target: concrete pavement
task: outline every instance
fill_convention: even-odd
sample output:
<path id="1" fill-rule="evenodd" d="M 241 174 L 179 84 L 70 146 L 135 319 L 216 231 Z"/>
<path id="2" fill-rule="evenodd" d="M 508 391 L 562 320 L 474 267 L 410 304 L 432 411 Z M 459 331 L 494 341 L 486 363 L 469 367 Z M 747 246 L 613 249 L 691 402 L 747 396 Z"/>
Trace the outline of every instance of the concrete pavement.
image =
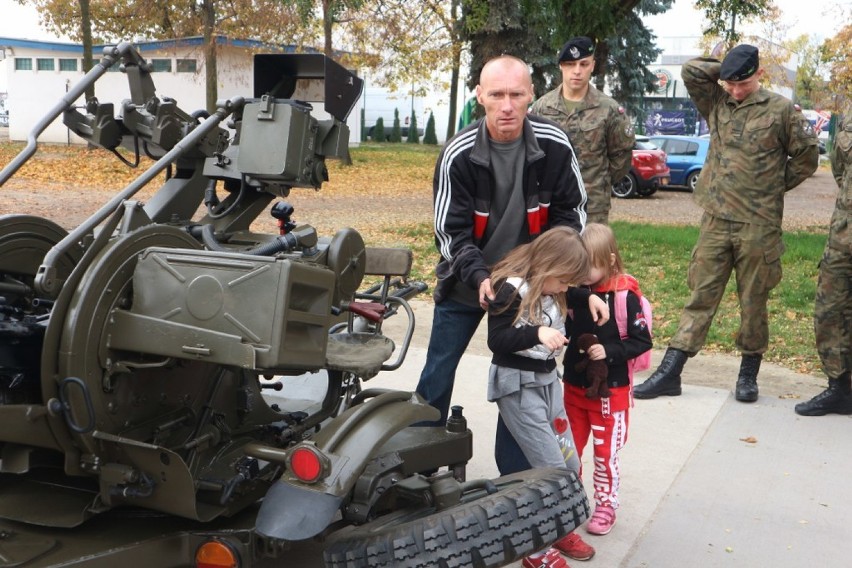
<path id="1" fill-rule="evenodd" d="M 852 417 L 838 416 L 803 418 L 795 414 L 792 406 L 820 391 L 824 384 L 818 378 L 795 373 L 766 363 L 760 373 L 761 397 L 755 404 L 736 403 L 731 392 L 740 361 L 732 356 L 698 356 L 686 363 L 683 396 L 637 401 L 631 412 L 629 439 L 621 454 L 623 477 L 617 523 L 608 536 L 581 535 L 598 550 L 596 556 L 588 562 L 570 561 L 573 567 L 603 568 L 748 567 L 849 566 L 852 562 L 852 509 Z M 468 478 L 498 476 L 492 453 L 497 407 L 485 399 L 485 380 L 490 359 L 484 347 L 484 324 L 459 366 L 453 403 L 462 405 L 475 441 L 474 457 L 468 468 Z M 424 362 L 431 306 L 416 304 L 419 331 L 400 370 L 378 375 L 364 386 L 414 390 Z M 586 451 L 583 476 L 587 488 L 592 489 L 589 449 Z M 386 333 L 397 339 L 398 328 L 387 324 Z M 654 351 L 653 369 L 662 357 L 662 350 Z M 319 547 L 304 556 L 319 555 Z M 638 376 L 640 382 L 650 371 Z"/>

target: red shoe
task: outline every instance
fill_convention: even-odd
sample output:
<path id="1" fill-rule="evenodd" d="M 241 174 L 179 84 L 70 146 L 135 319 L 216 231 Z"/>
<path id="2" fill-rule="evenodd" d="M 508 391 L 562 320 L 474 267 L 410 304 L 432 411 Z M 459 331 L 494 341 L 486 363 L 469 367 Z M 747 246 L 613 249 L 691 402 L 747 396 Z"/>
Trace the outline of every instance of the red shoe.
<path id="1" fill-rule="evenodd" d="M 591 546 L 582 540 L 579 534 L 572 532 L 552 545 L 562 553 L 575 560 L 590 560 L 595 554 L 595 549 Z"/>
<path id="2" fill-rule="evenodd" d="M 544 553 L 535 554 L 524 558 L 521 564 L 523 568 L 570 568 L 567 563 L 556 548 L 550 548 Z"/>

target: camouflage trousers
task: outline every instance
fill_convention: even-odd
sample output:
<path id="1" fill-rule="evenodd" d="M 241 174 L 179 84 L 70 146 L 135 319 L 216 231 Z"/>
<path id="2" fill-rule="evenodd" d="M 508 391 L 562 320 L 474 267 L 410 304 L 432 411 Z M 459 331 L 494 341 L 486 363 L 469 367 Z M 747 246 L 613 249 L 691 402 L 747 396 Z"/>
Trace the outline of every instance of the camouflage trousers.
<path id="1" fill-rule="evenodd" d="M 599 224 L 608 225 L 609 211 L 592 212 L 587 212 L 587 217 L 586 224 L 595 223 Z"/>
<path id="2" fill-rule="evenodd" d="M 784 250 L 780 227 L 751 224 L 725 220 L 705 213 L 702 218 L 700 232 L 688 269 L 687 282 L 692 294 L 684 309 L 678 328 L 669 346 L 691 354 L 697 353 L 703 346 L 713 318 L 721 301 L 732 270 L 736 275 L 736 285 L 741 317 L 736 343 L 742 354 L 762 354 L 767 350 L 769 337 L 767 304 L 769 293 L 781 281 L 782 269 L 780 260 Z"/>
<path id="3" fill-rule="evenodd" d="M 844 251 L 830 246 L 834 243 L 829 239 L 821 259 L 815 303 L 814 324 L 817 349 L 824 371 L 829 378 L 839 378 L 842 374 L 852 372 L 852 259 L 848 249 Z"/>

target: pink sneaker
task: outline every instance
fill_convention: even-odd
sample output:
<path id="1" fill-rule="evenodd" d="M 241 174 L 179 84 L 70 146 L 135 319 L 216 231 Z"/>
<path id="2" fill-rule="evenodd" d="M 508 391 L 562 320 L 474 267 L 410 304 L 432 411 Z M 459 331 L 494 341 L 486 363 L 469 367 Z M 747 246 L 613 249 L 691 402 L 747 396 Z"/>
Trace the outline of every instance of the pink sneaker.
<path id="1" fill-rule="evenodd" d="M 550 548 L 544 553 L 535 554 L 524 558 L 522 562 L 522 568 L 570 568 L 567 563 L 556 548 Z"/>
<path id="2" fill-rule="evenodd" d="M 576 560 L 589 560 L 594 556 L 595 552 L 594 548 L 582 540 L 579 534 L 572 532 L 561 539 L 554 543 L 554 547 L 570 558 Z"/>
<path id="3" fill-rule="evenodd" d="M 616 519 L 615 511 L 611 506 L 601 505 L 596 508 L 591 518 L 586 527 L 587 532 L 594 535 L 606 535 L 611 531 Z"/>

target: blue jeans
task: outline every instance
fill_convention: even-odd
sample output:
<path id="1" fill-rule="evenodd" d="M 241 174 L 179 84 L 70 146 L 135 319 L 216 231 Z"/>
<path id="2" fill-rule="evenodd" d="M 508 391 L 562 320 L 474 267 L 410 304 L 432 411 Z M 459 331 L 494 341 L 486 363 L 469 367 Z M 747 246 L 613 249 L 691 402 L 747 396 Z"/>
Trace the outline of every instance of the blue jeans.
<path id="1" fill-rule="evenodd" d="M 499 472 L 501 476 L 507 475 L 531 469 L 531 465 L 525 456 L 519 445 L 503 421 L 502 416 L 498 414 L 497 426 L 495 440 L 495 459 Z"/>
<path id="2" fill-rule="evenodd" d="M 442 413 L 439 422 L 421 424 L 441 426 L 446 425 L 457 367 L 468 345 L 485 313 L 481 308 L 468 306 L 452 300 L 446 299 L 434 306 L 432 327 L 426 360 L 416 391 L 431 405 Z"/>

